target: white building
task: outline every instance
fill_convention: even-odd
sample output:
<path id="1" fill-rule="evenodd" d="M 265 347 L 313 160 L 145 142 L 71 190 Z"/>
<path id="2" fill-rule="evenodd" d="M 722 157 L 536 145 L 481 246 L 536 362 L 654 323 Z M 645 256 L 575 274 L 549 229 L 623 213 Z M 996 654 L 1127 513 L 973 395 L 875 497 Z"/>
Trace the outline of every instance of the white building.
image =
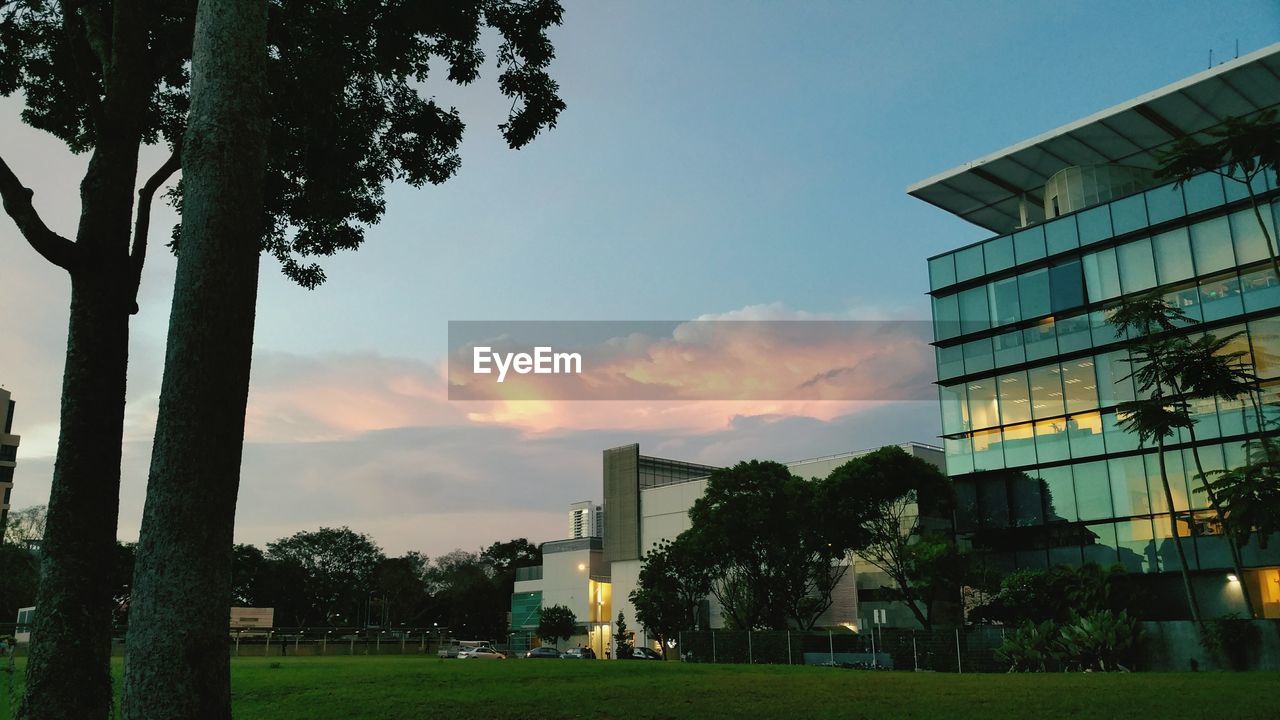
<path id="1" fill-rule="evenodd" d="M 570 505 L 570 531 L 569 538 L 576 539 L 588 537 L 603 537 L 603 507 L 590 501 L 582 501 Z"/>

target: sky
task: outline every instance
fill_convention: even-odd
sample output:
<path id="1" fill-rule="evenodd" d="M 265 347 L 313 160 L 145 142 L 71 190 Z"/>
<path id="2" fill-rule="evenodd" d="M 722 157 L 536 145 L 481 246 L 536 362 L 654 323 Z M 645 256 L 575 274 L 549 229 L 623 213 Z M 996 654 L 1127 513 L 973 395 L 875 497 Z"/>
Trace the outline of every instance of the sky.
<path id="1" fill-rule="evenodd" d="M 1216 62 L 1280 41 L 1280 2 L 822 2 L 565 0 L 564 25 L 551 33 L 558 55 L 551 69 L 568 107 L 555 128 L 521 151 L 508 151 L 497 130 L 510 104 L 497 92 L 493 67 L 466 89 L 431 79 L 423 91 L 459 108 L 467 125 L 459 174 L 441 187 L 389 187 L 386 214 L 359 251 L 325 259 L 328 282 L 312 292 L 291 284 L 268 257 L 262 267 L 236 539 L 258 545 L 301 530 L 343 525 L 369 534 L 390 553 L 418 550 L 434 556 L 517 536 L 540 542 L 565 536 L 570 502 L 601 497 L 601 450 L 638 441 L 642 453 L 719 465 L 753 457 L 792 460 L 908 441 L 936 441 L 938 406 L 928 401 L 459 402 L 449 400 L 445 378 L 449 321 L 758 319 L 927 320 L 927 256 L 984 238 L 987 232 L 906 195 L 909 184 L 1200 71 Z M 55 442 L 70 285 L 64 273 L 37 257 L 6 218 L 0 217 L 0 382 L 18 401 L 14 431 L 22 436 L 11 504 L 17 508 L 47 502 Z M 131 336 L 119 537 L 135 540 L 143 503 L 175 263 L 158 244 L 149 256 Z M 0 155 L 35 193 L 34 203 L 50 227 L 72 237 L 78 215 L 77 186 L 87 160 L 20 122 L 21 98 L 0 99 Z M 142 178 L 163 162 L 165 150 L 148 147 L 141 157 Z M 159 206 L 152 217 L 157 229 L 177 222 L 171 209 Z"/>

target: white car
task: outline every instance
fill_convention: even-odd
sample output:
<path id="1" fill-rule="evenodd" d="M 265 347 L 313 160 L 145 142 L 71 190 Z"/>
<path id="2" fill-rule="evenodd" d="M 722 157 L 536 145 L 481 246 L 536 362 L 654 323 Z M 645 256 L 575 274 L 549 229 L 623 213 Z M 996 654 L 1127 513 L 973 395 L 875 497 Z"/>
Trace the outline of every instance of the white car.
<path id="1" fill-rule="evenodd" d="M 506 660 L 506 655 L 488 647 L 477 647 L 459 650 L 457 657 L 460 659 L 479 659 Z"/>

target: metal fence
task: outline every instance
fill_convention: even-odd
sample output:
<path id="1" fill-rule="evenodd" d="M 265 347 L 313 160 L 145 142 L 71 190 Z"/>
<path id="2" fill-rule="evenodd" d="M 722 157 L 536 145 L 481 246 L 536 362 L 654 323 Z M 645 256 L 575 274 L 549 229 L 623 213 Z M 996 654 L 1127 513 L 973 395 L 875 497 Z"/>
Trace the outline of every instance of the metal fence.
<path id="1" fill-rule="evenodd" d="M 855 633 L 844 629 L 815 632 L 791 631 L 705 631 L 680 633 L 677 646 L 680 659 L 687 662 L 762 664 L 822 665 L 892 670 L 951 672 L 1000 672 L 1007 668 L 995 659 L 994 652 L 1004 640 L 1004 628 L 977 626 L 928 631 L 880 627 L 871 632 Z"/>

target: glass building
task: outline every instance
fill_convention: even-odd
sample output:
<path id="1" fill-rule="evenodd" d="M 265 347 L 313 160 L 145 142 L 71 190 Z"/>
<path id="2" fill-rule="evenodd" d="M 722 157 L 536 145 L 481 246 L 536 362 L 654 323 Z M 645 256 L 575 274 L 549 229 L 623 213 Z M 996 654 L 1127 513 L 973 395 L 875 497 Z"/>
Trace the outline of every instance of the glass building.
<path id="1" fill-rule="evenodd" d="M 1201 137 L 1226 117 L 1251 115 L 1280 105 L 1280 45 L 1275 45 L 917 184 L 907 192 L 995 233 L 992 238 L 928 259 L 946 466 L 958 493 L 957 532 L 1000 571 L 1097 562 L 1145 575 L 1155 617 L 1185 617 L 1170 512 L 1155 451 L 1118 426 L 1116 406 L 1135 397 L 1127 352 L 1106 319 L 1119 300 L 1157 291 L 1193 319 L 1186 333 L 1238 334 L 1231 348 L 1245 353 L 1260 381 L 1264 428 L 1249 402 L 1196 403 L 1195 443 L 1186 431 L 1168 440 L 1164 459 L 1173 491 L 1174 515 L 1206 616 L 1244 610 L 1222 529 L 1210 519 L 1206 494 L 1197 491 L 1195 456 L 1206 471 L 1241 464 L 1244 440 L 1277 429 L 1266 420 L 1280 421 L 1280 280 L 1274 272 L 1262 225 L 1274 240 L 1280 220 L 1280 188 L 1274 175 L 1259 176 L 1252 185 L 1258 214 L 1244 183 L 1205 172 L 1180 186 L 1154 181 L 1158 152 L 1181 136 Z M 1263 548 L 1255 541 L 1243 549 L 1246 580 L 1256 608 L 1267 617 L 1280 617 L 1280 536 Z"/>

